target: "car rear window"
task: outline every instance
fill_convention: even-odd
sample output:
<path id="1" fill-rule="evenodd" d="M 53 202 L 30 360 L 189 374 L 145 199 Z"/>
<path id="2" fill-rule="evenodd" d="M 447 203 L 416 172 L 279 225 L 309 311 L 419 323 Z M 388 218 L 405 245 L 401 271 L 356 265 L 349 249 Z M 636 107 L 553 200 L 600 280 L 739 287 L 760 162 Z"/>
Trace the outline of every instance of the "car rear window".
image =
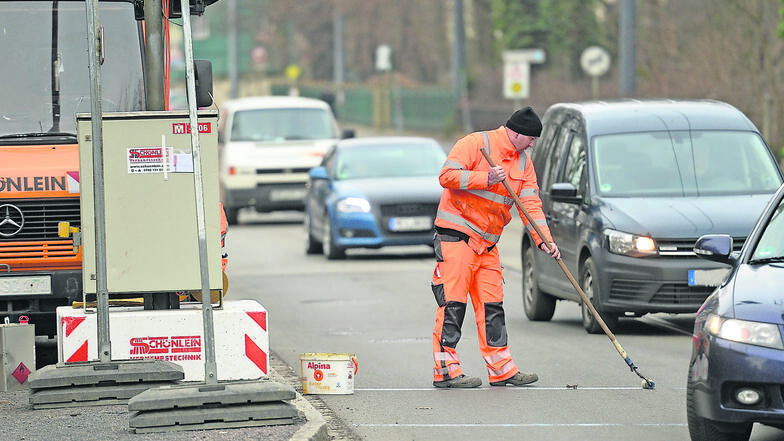
<path id="1" fill-rule="evenodd" d="M 435 143 L 417 143 L 386 145 L 372 145 L 347 148 L 340 151 L 337 160 L 337 176 L 339 180 L 393 177 L 406 177 L 429 176 L 437 177 L 443 165 L 446 155 L 439 145 Z"/>
<path id="2" fill-rule="evenodd" d="M 773 193 L 781 183 L 778 166 L 761 138 L 754 132 L 724 131 L 678 131 L 633 133 L 597 136 L 592 141 L 592 160 L 594 164 L 596 184 L 600 194 L 607 196 L 653 196 L 681 197 L 735 194 L 750 194 Z"/>

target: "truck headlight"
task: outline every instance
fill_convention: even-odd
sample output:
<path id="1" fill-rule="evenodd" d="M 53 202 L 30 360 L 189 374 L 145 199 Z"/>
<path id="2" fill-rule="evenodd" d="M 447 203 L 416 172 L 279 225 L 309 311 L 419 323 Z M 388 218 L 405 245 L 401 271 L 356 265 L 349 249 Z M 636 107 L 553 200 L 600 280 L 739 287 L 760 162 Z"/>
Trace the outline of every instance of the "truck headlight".
<path id="1" fill-rule="evenodd" d="M 634 257 L 639 257 L 652 256 L 657 254 L 656 245 L 654 240 L 647 236 L 640 236 L 609 229 L 604 231 L 610 252 Z"/>
<path id="2" fill-rule="evenodd" d="M 345 213 L 365 213 L 370 212 L 370 204 L 367 200 L 363 198 L 353 197 L 349 197 L 339 201 L 337 204 L 337 211 Z"/>
<path id="3" fill-rule="evenodd" d="M 780 332 L 777 325 L 769 323 L 764 323 L 735 319 L 723 318 L 716 315 L 710 315 L 707 321 L 707 325 L 708 329 L 711 334 L 723 339 L 742 343 L 778 349 L 784 349 Z"/>

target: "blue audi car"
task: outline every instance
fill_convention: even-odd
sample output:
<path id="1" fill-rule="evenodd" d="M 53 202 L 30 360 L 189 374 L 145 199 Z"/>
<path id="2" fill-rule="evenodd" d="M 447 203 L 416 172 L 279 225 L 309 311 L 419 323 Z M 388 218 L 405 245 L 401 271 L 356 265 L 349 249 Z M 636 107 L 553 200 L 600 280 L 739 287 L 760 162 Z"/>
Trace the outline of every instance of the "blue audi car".
<path id="1" fill-rule="evenodd" d="M 692 441 L 748 440 L 754 422 L 784 429 L 784 344 L 781 339 L 784 328 L 784 185 L 777 191 L 764 210 L 740 252 L 732 252 L 732 240 L 731 236 L 713 234 L 699 237 L 693 250 L 701 258 L 730 265 L 731 269 L 721 284 L 707 299 L 697 314 L 694 328 L 692 356 L 690 360 L 687 387 L 687 415 L 689 430 Z"/>
<path id="2" fill-rule="evenodd" d="M 343 259 L 350 248 L 379 248 L 387 246 L 418 245 L 432 245 L 434 228 L 433 224 L 442 189 L 437 179 L 446 157 L 445 151 L 436 140 L 426 137 L 382 136 L 347 139 L 337 142 L 325 155 L 320 165 L 311 169 L 305 203 L 305 249 L 307 254 L 323 253 L 327 259 Z"/>

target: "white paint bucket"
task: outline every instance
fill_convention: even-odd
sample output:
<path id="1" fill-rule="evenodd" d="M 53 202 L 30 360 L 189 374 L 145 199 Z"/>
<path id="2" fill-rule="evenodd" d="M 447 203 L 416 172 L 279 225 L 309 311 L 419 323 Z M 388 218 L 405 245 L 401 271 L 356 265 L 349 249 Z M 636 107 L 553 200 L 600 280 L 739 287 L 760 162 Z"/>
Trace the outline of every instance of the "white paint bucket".
<path id="1" fill-rule="evenodd" d="M 353 394 L 354 378 L 358 369 L 358 364 L 354 354 L 329 353 L 302 353 L 300 357 L 303 394 Z"/>

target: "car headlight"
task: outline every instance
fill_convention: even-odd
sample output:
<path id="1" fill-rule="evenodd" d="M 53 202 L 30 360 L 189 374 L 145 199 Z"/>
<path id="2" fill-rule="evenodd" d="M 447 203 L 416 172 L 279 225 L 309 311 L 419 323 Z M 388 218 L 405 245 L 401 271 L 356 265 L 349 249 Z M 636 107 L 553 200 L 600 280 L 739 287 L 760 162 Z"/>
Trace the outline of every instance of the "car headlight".
<path id="1" fill-rule="evenodd" d="M 732 341 L 777 349 L 784 349 L 780 332 L 777 325 L 769 323 L 764 323 L 735 319 L 722 318 L 716 315 L 710 315 L 707 321 L 708 330 L 712 334 L 720 338 Z"/>
<path id="2" fill-rule="evenodd" d="M 646 236 L 640 236 L 609 229 L 604 231 L 610 252 L 634 257 L 640 257 L 656 255 L 657 253 L 655 241 L 651 238 Z"/>
<path id="3" fill-rule="evenodd" d="M 337 209 L 339 212 L 350 213 L 365 213 L 370 212 L 370 203 L 366 199 L 362 198 L 353 197 L 349 197 L 339 201 L 337 204 Z"/>

